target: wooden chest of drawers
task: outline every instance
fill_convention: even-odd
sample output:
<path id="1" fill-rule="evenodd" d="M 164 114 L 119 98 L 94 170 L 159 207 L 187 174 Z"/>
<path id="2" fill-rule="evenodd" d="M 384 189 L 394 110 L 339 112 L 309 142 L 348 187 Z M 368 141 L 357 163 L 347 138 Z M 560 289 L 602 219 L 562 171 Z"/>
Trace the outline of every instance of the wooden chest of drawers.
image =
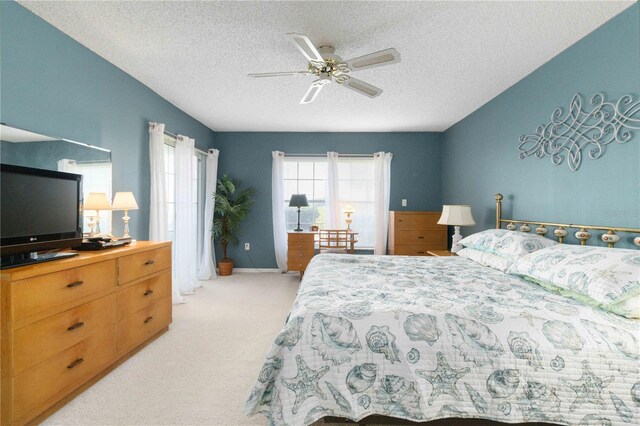
<path id="1" fill-rule="evenodd" d="M 389 254 L 396 255 L 427 256 L 429 250 L 446 250 L 447 246 L 447 227 L 444 225 L 438 225 L 437 222 L 442 212 L 402 211 L 391 211 L 389 222 Z"/>
<path id="2" fill-rule="evenodd" d="M 309 232 L 288 232 L 288 271 L 299 271 L 300 273 L 304 272 L 308 264 L 315 253 L 314 244 L 315 246 L 315 233 Z"/>
<path id="3" fill-rule="evenodd" d="M 1 308 L 1 396 L 0 424 L 5 425 L 24 424 L 41 420 L 60 406 L 64 400 L 78 393 L 80 388 L 95 381 L 121 360 L 167 329 L 171 321 L 171 243 L 138 242 L 129 246 L 102 252 L 84 252 L 74 258 L 5 270 L 1 274 L 0 304 Z"/>

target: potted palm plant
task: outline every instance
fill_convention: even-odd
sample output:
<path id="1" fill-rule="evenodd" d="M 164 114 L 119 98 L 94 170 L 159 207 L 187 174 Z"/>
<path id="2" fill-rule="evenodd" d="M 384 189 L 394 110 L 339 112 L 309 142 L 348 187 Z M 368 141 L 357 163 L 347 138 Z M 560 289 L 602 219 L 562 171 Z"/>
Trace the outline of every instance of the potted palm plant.
<path id="1" fill-rule="evenodd" d="M 237 183 L 226 174 L 217 182 L 217 191 L 213 196 L 215 201 L 214 206 L 213 233 L 214 239 L 219 240 L 222 247 L 223 257 L 218 263 L 219 273 L 222 276 L 231 275 L 234 265 L 233 260 L 227 256 L 227 248 L 229 243 L 237 246 L 239 242 L 238 235 L 241 224 L 248 215 L 250 208 L 254 202 L 251 197 L 255 194 L 253 188 L 248 188 L 241 191 L 236 191 Z"/>

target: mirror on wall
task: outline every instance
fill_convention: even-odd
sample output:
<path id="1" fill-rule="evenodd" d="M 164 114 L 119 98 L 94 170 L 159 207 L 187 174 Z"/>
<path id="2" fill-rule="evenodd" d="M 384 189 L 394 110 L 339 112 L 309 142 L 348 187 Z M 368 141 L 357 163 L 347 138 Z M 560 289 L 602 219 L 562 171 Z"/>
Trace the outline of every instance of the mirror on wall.
<path id="1" fill-rule="evenodd" d="M 83 175 L 83 191 L 85 200 L 89 192 L 104 192 L 110 201 L 112 197 L 112 173 L 111 152 L 106 149 L 58 137 L 47 136 L 1 123 L 0 128 L 0 162 L 13 165 L 74 173 Z M 100 211 L 100 226 L 103 233 L 111 233 L 111 211 Z M 96 211 L 84 211 L 83 232 L 90 232 L 88 224 L 94 222 Z"/>

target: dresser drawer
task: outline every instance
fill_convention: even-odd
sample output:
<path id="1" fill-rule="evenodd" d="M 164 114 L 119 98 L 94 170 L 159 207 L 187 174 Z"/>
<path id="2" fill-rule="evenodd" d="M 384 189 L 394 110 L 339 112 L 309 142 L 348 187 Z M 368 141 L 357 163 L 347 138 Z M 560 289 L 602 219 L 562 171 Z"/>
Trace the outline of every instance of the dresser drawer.
<path id="1" fill-rule="evenodd" d="M 299 233 L 291 232 L 289 233 L 288 234 L 288 240 L 290 243 L 293 242 L 309 242 L 313 243 L 314 242 L 315 234 L 313 233 Z"/>
<path id="2" fill-rule="evenodd" d="M 20 419 L 31 411 L 44 409 L 48 404 L 47 399 L 64 390 L 66 394 L 81 384 L 82 381 L 97 373 L 108 363 L 113 360 L 116 354 L 116 327 L 113 325 L 91 336 L 75 345 L 14 377 L 14 419 Z"/>
<path id="3" fill-rule="evenodd" d="M 17 320 L 84 297 L 115 286 L 116 268 L 116 260 L 110 260 L 89 265 L 17 281 L 12 284 L 12 297 L 13 319 Z"/>
<path id="4" fill-rule="evenodd" d="M 171 247 L 164 247 L 157 249 L 143 252 L 127 256 L 124 256 L 119 259 L 118 278 L 118 283 L 123 284 L 146 276 L 158 272 L 171 266 Z"/>
<path id="5" fill-rule="evenodd" d="M 171 271 L 170 270 L 159 275 L 126 288 L 119 291 L 118 296 L 118 319 L 121 320 L 134 313 L 163 299 L 171 296 Z"/>
<path id="6" fill-rule="evenodd" d="M 97 333 L 110 326 L 115 329 L 116 322 L 116 294 L 111 294 L 97 300 L 90 302 L 21 328 L 14 331 L 14 364 L 13 375 L 18 374 L 36 364 L 76 344 L 90 336 Z"/>
<path id="7" fill-rule="evenodd" d="M 431 248 L 446 248 L 447 236 L 447 232 L 445 228 L 440 230 L 397 230 L 395 234 L 395 244 L 399 245 L 406 244 L 420 245 Z"/>
<path id="8" fill-rule="evenodd" d="M 393 255 L 399 255 L 420 256 L 429 256 L 428 252 L 429 248 L 417 245 L 396 245 L 394 249 Z"/>
<path id="9" fill-rule="evenodd" d="M 414 230 L 417 229 L 444 229 L 446 233 L 446 226 L 436 224 L 440 217 L 440 212 L 395 212 L 394 217 L 394 226 L 396 231 L 406 229 Z"/>
<path id="10" fill-rule="evenodd" d="M 122 352 L 138 345 L 166 326 L 171 322 L 172 311 L 171 298 L 167 297 L 121 320 L 118 325 L 118 351 Z"/>

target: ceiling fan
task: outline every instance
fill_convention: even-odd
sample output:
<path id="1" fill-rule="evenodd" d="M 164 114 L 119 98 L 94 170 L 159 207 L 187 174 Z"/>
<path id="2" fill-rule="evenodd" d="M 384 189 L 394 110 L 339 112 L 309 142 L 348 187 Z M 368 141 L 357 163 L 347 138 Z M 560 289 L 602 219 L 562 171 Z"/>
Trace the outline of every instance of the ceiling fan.
<path id="1" fill-rule="evenodd" d="M 391 48 L 344 61 L 334 53 L 335 49 L 331 46 L 325 45 L 316 48 L 307 36 L 294 33 L 288 33 L 294 43 L 308 61 L 307 71 L 301 71 L 260 73 L 247 74 L 248 76 L 257 78 L 268 77 L 311 75 L 318 78 L 311 84 L 299 104 L 307 104 L 313 102 L 321 91 L 322 87 L 334 81 L 343 86 L 363 95 L 374 98 L 380 95 L 384 90 L 350 76 L 352 72 L 384 65 L 388 65 L 400 62 L 400 54 L 396 49 Z"/>

